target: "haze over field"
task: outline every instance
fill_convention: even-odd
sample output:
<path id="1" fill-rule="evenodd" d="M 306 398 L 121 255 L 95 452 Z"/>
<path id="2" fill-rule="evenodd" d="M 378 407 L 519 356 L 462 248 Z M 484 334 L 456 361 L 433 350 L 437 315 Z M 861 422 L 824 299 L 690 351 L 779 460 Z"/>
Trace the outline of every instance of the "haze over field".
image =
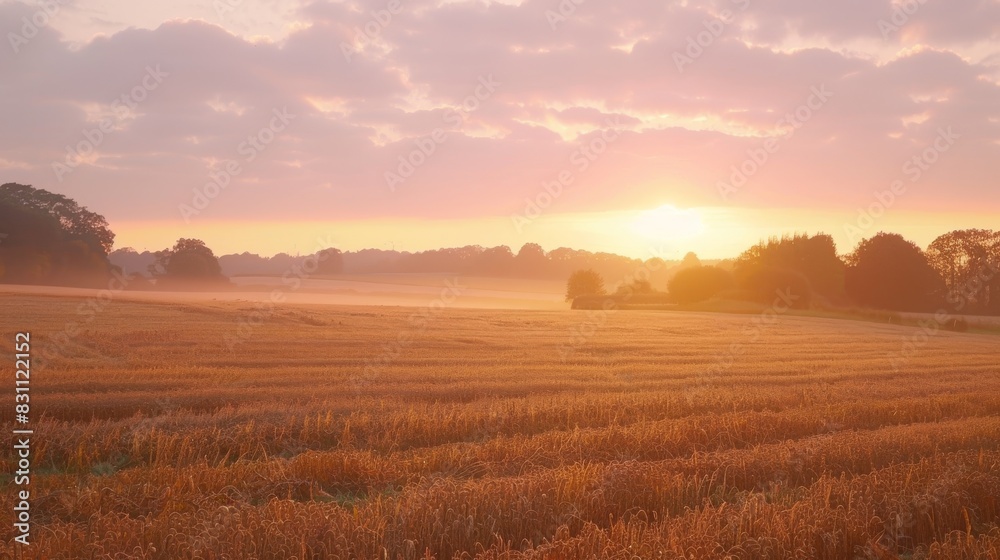
<path id="1" fill-rule="evenodd" d="M 365 305 L 419 307 L 437 298 L 443 290 L 454 287 L 457 296 L 448 306 L 460 308 L 499 309 L 566 309 L 563 282 L 541 281 L 527 281 L 513 284 L 507 279 L 476 278 L 439 275 L 382 275 L 367 277 L 346 277 L 342 279 L 303 279 L 301 287 L 292 290 L 277 277 L 240 277 L 234 279 L 235 289 L 174 292 L 162 291 L 136 291 L 116 295 L 117 300 L 186 303 L 212 301 L 269 303 L 275 290 L 281 294 L 282 304 Z M 96 298 L 101 291 L 95 289 L 40 286 L 0 286 L 0 293 L 84 297 Z"/>

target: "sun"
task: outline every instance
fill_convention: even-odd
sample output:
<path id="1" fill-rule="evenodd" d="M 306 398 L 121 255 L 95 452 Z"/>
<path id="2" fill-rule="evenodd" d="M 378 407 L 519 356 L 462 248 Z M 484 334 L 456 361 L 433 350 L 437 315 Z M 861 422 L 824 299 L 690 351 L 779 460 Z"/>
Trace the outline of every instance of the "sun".
<path id="1" fill-rule="evenodd" d="M 705 226 L 699 213 L 693 209 L 679 209 L 672 205 L 664 205 L 657 208 L 639 213 L 631 222 L 632 232 L 645 238 L 658 240 L 671 239 L 689 239 L 698 237 L 705 232 Z"/>

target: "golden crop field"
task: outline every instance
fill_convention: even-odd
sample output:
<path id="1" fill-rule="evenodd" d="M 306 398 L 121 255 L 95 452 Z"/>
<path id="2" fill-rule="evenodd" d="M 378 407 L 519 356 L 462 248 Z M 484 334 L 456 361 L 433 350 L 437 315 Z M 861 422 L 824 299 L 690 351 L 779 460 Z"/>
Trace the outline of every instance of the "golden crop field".
<path id="1" fill-rule="evenodd" d="M 584 312 L 310 306 L 284 306 L 257 317 L 250 302 L 109 302 L 74 336 L 56 337 L 78 318 L 84 298 L 0 295 L 2 329 L 12 362 L 14 332 L 31 331 L 33 353 L 41 358 L 55 346 L 61 354 L 32 370 L 32 546 L 14 546 L 11 523 L 1 525 L 0 557 L 50 559 L 250 559 L 377 558 L 588 559 L 677 558 L 700 559 L 1000 558 L 1000 337 L 942 332 L 922 338 L 909 359 L 895 369 L 888 358 L 919 331 L 912 327 L 789 316 L 754 326 L 755 316 L 700 313 L 622 311 L 605 315 Z M 5 485 L 17 460 L 9 444 L 3 450 Z M 12 511 L 14 492 L 0 492 L 0 510 Z"/>

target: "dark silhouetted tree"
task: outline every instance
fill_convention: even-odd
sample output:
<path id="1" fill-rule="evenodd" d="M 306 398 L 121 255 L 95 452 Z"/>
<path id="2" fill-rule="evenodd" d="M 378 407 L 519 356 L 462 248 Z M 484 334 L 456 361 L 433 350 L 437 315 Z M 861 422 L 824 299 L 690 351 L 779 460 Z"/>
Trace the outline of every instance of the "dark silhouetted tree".
<path id="1" fill-rule="evenodd" d="M 54 284 L 88 286 L 105 285 L 112 271 L 108 256 L 114 237 L 103 217 L 88 210 L 67 197 L 16 183 L 8 183 L 0 186 L 0 282 L 9 283 Z"/>
<path id="2" fill-rule="evenodd" d="M 585 270 L 578 270 L 572 273 L 567 282 L 565 301 L 571 301 L 579 296 L 598 295 L 605 295 L 604 279 L 597 272 L 592 269 Z"/>
<path id="3" fill-rule="evenodd" d="M 872 307 L 897 311 L 934 311 L 942 302 L 944 283 L 940 275 L 931 265 L 925 253 L 916 245 L 897 234 L 881 233 L 860 243 L 853 253 L 847 256 L 846 286 L 848 295 L 859 304 Z"/>
<path id="4" fill-rule="evenodd" d="M 222 274 L 221 267 L 213 252 L 201 240 L 183 238 L 178 240 L 173 248 L 157 252 L 154 264 L 150 266 L 150 272 L 157 280 L 158 285 L 177 283 L 206 282 L 213 283 L 224 283 L 228 282 L 227 278 Z"/>
<path id="5" fill-rule="evenodd" d="M 46 213 L 54 217 L 59 221 L 62 228 L 71 238 L 80 240 L 87 244 L 96 252 L 105 256 L 109 254 L 114 243 L 114 234 L 110 230 L 104 217 L 89 210 L 68 197 L 26 185 L 8 183 L 0 186 L 0 199 L 17 205 Z"/>
<path id="6" fill-rule="evenodd" d="M 680 270 L 668 283 L 668 290 L 672 299 L 676 302 L 682 304 L 695 303 L 708 300 L 725 291 L 734 287 L 734 281 L 732 275 L 728 272 L 713 266 L 697 266 Z"/>

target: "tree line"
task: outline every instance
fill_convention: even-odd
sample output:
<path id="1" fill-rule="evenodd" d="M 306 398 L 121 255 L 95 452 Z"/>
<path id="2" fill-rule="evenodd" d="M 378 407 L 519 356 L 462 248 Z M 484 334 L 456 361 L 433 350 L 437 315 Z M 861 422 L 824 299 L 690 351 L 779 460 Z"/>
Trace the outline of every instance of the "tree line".
<path id="1" fill-rule="evenodd" d="M 682 305 L 718 299 L 771 302 L 779 292 L 786 294 L 797 308 L 806 308 L 816 304 L 833 307 L 858 306 L 895 311 L 931 312 L 947 308 L 960 313 L 1000 315 L 1000 231 L 970 229 L 950 232 L 935 239 L 925 250 L 898 234 L 882 232 L 861 242 L 850 254 L 838 256 L 833 238 L 827 234 L 810 235 L 800 234 L 768 239 L 752 246 L 735 259 L 712 266 L 683 266 L 665 285 L 664 300 Z M 567 281 L 566 300 L 606 293 L 602 276 L 594 270 L 577 270 Z M 648 293 L 648 285 L 639 289 Z"/>
<path id="2" fill-rule="evenodd" d="M 609 277 L 624 276 L 643 265 L 656 269 L 655 280 L 664 284 L 669 278 L 671 268 L 678 266 L 678 262 L 653 258 L 645 261 L 613 254 L 561 248 L 546 251 L 538 244 L 526 243 L 515 253 L 509 246 L 487 247 L 476 245 L 415 252 L 375 249 L 343 252 L 332 247 L 326 250 L 323 270 L 316 274 L 442 273 L 475 276 L 562 280 L 572 271 L 581 268 L 591 268 Z M 223 255 L 218 258 L 223 274 L 230 276 L 279 276 L 317 255 L 291 255 L 283 252 L 271 257 L 245 253 Z M 130 248 L 115 250 L 110 256 L 111 261 L 125 270 L 136 272 L 145 271 L 156 259 L 156 252 L 138 252 Z"/>
<path id="3" fill-rule="evenodd" d="M 681 261 L 645 260 L 564 248 L 547 251 L 535 243 L 526 243 L 516 254 L 507 246 L 487 248 L 476 245 L 419 252 L 370 249 L 345 253 L 333 247 L 305 257 L 280 254 L 268 258 L 249 253 L 218 256 L 201 240 L 180 238 L 173 247 L 140 253 L 129 248 L 112 251 L 115 237 L 105 218 L 65 196 L 18 183 L 0 184 L 0 283 L 103 287 L 112 275 L 125 275 L 132 289 L 228 284 L 232 275 L 281 275 L 303 267 L 310 258 L 317 264 L 315 275 L 379 273 L 436 273 L 562 280 L 568 276 L 566 299 L 605 293 L 604 278 L 632 278 L 612 288 L 620 294 L 663 295 L 676 303 L 695 303 L 715 298 L 771 302 L 778 290 L 792 294 L 797 307 L 855 305 L 897 311 L 934 311 L 946 306 L 961 313 L 1000 314 L 1000 231 L 973 229 L 955 231 L 939 236 L 925 250 L 897 234 L 881 233 L 861 242 L 850 254 L 839 256 L 832 236 L 798 234 L 759 242 L 734 259 L 705 265 L 692 253 Z"/>
<path id="4" fill-rule="evenodd" d="M 609 276 L 624 276 L 639 266 L 648 266 L 657 271 L 654 276 L 657 283 L 667 282 L 671 268 L 679 263 L 654 258 L 645 261 L 613 254 L 561 248 L 546 252 L 539 244 L 526 243 L 515 254 L 508 246 L 486 247 L 475 245 L 418 252 L 372 249 L 344 252 L 336 248 L 327 248 L 311 255 L 293 255 L 282 253 L 269 257 L 247 252 L 218 256 L 201 240 L 181 238 L 171 247 L 156 251 L 138 251 L 127 247 L 111 251 L 115 237 L 103 217 L 80 206 L 69 198 L 25 185 L 9 183 L 0 186 L 0 283 L 103 287 L 112 273 L 124 275 L 130 288 L 137 289 L 206 285 L 217 287 L 227 284 L 232 276 L 279 276 L 304 267 L 309 260 L 319 264 L 313 275 L 396 273 L 433 273 L 560 280 L 577 268 L 590 268 Z"/>

